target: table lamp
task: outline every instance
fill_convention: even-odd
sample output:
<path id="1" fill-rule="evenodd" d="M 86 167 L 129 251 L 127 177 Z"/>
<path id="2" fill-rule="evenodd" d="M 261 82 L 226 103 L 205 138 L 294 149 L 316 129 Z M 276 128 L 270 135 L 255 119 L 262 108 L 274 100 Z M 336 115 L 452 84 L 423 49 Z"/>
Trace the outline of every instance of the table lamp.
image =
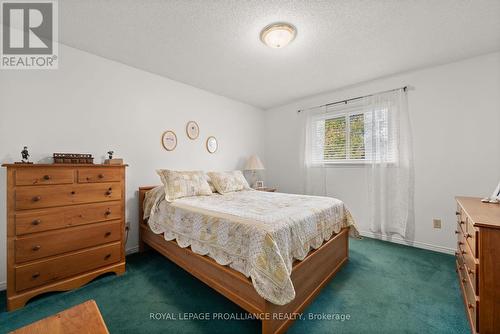
<path id="1" fill-rule="evenodd" d="M 247 161 L 245 168 L 245 170 L 251 171 L 252 173 L 252 182 L 253 180 L 252 186 L 253 188 L 257 188 L 257 183 L 263 184 L 262 181 L 257 181 L 256 178 L 256 171 L 259 170 L 263 170 L 265 169 L 260 159 L 257 155 L 251 155 Z"/>

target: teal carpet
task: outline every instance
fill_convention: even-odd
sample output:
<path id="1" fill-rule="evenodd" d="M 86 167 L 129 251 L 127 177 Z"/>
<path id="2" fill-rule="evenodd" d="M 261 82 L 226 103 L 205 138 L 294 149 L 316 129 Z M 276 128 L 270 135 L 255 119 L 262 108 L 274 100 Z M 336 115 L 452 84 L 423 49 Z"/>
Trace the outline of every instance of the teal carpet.
<path id="1" fill-rule="evenodd" d="M 366 238 L 362 240 L 350 240 L 350 261 L 322 291 L 304 313 L 304 320 L 295 321 L 287 333 L 470 333 L 455 272 L 453 256 L 427 251 Z M 228 313 L 233 317 L 245 318 L 244 311 L 157 253 L 151 251 L 127 257 L 127 273 L 119 277 L 112 275 L 102 277 L 75 291 L 48 294 L 35 299 L 22 309 L 7 313 L 5 303 L 5 292 L 0 292 L 0 333 L 15 329 L 90 299 L 96 300 L 110 333 L 260 333 L 260 323 L 255 320 L 172 320 L 173 317 L 188 318 L 190 313 L 209 313 L 210 317 L 222 313 Z M 150 313 L 163 313 L 167 318 L 159 320 L 150 319 Z M 309 320 L 309 316 L 332 318 L 338 317 L 333 320 Z"/>

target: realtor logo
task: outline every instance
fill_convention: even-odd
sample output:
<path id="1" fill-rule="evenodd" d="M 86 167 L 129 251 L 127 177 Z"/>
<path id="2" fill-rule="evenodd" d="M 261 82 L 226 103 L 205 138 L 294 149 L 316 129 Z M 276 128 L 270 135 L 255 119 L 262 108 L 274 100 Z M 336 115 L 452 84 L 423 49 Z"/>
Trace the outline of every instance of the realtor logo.
<path id="1" fill-rule="evenodd" d="M 38 1 L 1 1 L 2 30 L 1 35 L 1 54 L 0 69 L 57 69 L 58 65 L 57 22 L 57 2 L 52 0 L 42 0 Z"/>

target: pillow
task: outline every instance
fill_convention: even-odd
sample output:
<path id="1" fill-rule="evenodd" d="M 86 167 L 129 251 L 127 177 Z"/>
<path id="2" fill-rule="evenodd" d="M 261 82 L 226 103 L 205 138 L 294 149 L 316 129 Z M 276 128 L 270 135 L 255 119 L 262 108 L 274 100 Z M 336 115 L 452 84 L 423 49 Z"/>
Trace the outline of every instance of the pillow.
<path id="1" fill-rule="evenodd" d="M 210 188 L 212 192 L 213 193 L 217 192 L 217 191 L 212 182 L 210 178 L 207 174 L 205 174 L 205 178 L 210 187 Z"/>
<path id="2" fill-rule="evenodd" d="M 165 191 L 163 186 L 158 186 L 146 192 L 145 197 L 143 204 L 143 219 L 145 219 L 149 218 L 150 214 L 157 208 L 157 204 L 164 199 L 165 199 Z"/>
<path id="3" fill-rule="evenodd" d="M 161 170 L 157 170 L 157 174 L 160 176 L 161 180 L 165 187 L 165 199 L 170 202 L 176 199 L 184 197 L 203 195 L 211 195 L 212 192 L 203 172 L 199 171 L 181 171 Z"/>
<path id="4" fill-rule="evenodd" d="M 218 192 L 222 194 L 230 192 L 239 191 L 247 189 L 251 189 L 247 181 L 240 170 L 236 171 L 226 172 L 211 172 L 207 173 L 211 180 L 215 188 Z"/>

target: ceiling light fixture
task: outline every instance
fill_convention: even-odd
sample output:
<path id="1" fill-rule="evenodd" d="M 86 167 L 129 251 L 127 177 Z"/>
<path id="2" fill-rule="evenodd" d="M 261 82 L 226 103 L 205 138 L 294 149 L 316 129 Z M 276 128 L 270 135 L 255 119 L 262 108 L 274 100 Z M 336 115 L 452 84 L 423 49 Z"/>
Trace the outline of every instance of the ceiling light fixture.
<path id="1" fill-rule="evenodd" d="M 282 23 L 274 23 L 267 26 L 261 31 L 260 38 L 263 43 L 268 46 L 272 48 L 282 48 L 289 44 L 296 37 L 297 31 L 295 27 L 288 23 Z"/>

